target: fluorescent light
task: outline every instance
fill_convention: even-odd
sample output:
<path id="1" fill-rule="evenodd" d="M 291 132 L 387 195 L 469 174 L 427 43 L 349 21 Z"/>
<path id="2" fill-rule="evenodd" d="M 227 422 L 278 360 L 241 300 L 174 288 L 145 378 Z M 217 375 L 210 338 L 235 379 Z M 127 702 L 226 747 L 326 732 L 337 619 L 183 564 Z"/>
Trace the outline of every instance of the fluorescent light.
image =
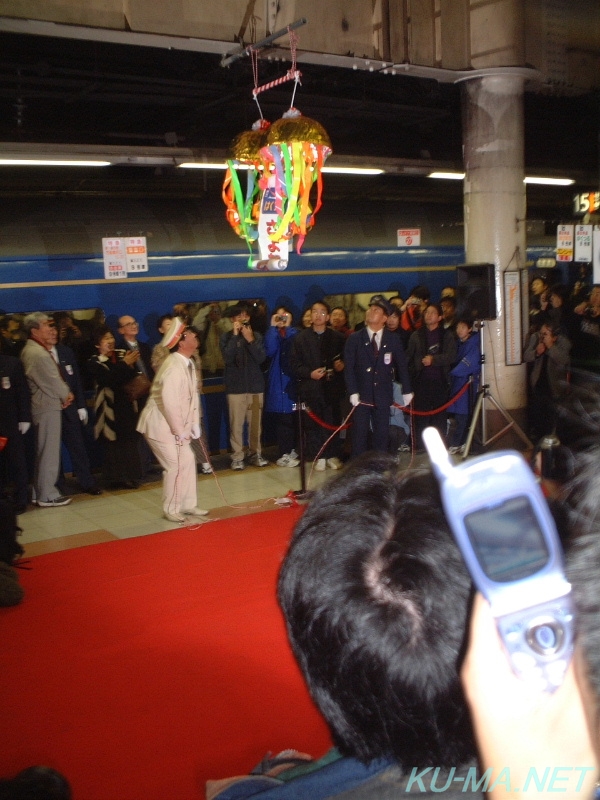
<path id="1" fill-rule="evenodd" d="M 40 159 L 0 158 L 0 165 L 11 166 L 57 166 L 61 167 L 66 166 L 93 167 L 97 167 L 110 166 L 111 162 L 107 161 L 83 160 L 49 159 Z"/>
<path id="2" fill-rule="evenodd" d="M 528 177 L 527 177 L 524 177 L 524 183 L 529 184 L 564 186 L 572 185 L 575 181 L 571 179 L 563 178 Z M 443 172 L 433 172 L 428 175 L 429 178 L 456 180 L 463 180 L 465 176 L 465 173 L 452 172 Z"/>
<path id="3" fill-rule="evenodd" d="M 178 165 L 180 168 L 189 169 L 221 170 L 226 169 L 228 165 L 224 162 L 184 162 Z M 240 168 L 249 168 L 245 165 L 240 165 Z"/>
<path id="4" fill-rule="evenodd" d="M 346 167 L 339 167 L 334 166 L 330 167 L 323 167 L 321 173 L 340 174 L 374 175 L 381 174 L 386 170 L 378 168 Z M 225 169 L 228 164 L 221 162 L 186 162 L 179 164 L 179 168 L 194 169 L 203 169 L 210 170 Z M 249 165 L 241 163 L 236 165 L 236 169 L 251 169 Z"/>
<path id="5" fill-rule="evenodd" d="M 345 167 L 326 166 L 321 169 L 321 173 L 340 174 L 349 174 L 376 175 L 384 173 L 385 170 L 378 168 Z"/>
<path id="6" fill-rule="evenodd" d="M 574 184 L 575 181 L 571 179 L 561 178 L 528 177 L 525 177 L 524 182 L 527 184 L 552 185 L 559 186 L 566 186 Z"/>
<path id="7" fill-rule="evenodd" d="M 465 173 L 449 172 L 444 172 L 440 171 L 431 173 L 426 177 L 432 178 L 454 180 L 463 180 L 465 176 Z"/>

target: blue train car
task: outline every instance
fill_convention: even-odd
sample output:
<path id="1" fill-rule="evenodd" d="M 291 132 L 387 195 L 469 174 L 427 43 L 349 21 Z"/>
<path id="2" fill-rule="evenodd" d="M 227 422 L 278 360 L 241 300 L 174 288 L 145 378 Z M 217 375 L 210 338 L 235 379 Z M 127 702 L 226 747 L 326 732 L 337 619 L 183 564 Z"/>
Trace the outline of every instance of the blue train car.
<path id="1" fill-rule="evenodd" d="M 156 320 L 159 315 L 171 310 L 174 304 L 235 300 L 239 298 L 262 298 L 270 310 L 283 301 L 290 305 L 298 317 L 306 306 L 326 295 L 370 293 L 393 291 L 405 296 L 414 284 L 423 283 L 429 286 L 434 298 L 445 284 L 454 284 L 456 265 L 464 263 L 464 251 L 459 246 L 409 249 L 366 249 L 307 251 L 301 257 L 293 253 L 287 270 L 280 272 L 256 272 L 246 268 L 247 254 L 240 250 L 208 253 L 149 254 L 149 271 L 118 280 L 105 280 L 102 257 L 98 255 L 52 255 L 9 258 L 0 256 L 0 307 L 9 314 L 34 310 L 101 309 L 109 322 L 123 313 L 133 314 L 138 318 L 146 339 L 156 339 Z"/>

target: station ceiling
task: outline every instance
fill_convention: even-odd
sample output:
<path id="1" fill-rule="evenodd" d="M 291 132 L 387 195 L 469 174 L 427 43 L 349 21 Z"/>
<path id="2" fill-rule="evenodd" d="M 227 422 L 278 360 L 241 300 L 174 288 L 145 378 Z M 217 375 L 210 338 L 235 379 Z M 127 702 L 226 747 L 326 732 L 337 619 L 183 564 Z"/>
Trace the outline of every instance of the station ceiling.
<path id="1" fill-rule="evenodd" d="M 223 68 L 216 54 L 0 32 L 0 150 L 3 142 L 40 143 L 226 150 L 237 133 L 249 129 L 260 113 L 252 97 L 254 75 L 248 57 Z M 301 63 L 302 81 L 293 103 L 303 114 L 319 121 L 329 133 L 335 155 L 436 161 L 462 168 L 460 86 L 433 80 Z M 596 93 L 573 96 L 560 95 L 546 88 L 525 93 L 526 173 L 576 174 L 580 189 L 597 190 L 599 181 L 599 99 Z M 111 168 L 103 170 L 39 170 L 4 168 L 0 174 L 0 193 L 3 197 L 53 192 L 112 193 L 178 197 L 201 191 L 212 191 L 222 178 L 218 173 L 200 176 L 174 168 Z M 414 197 L 415 202 L 460 202 L 461 188 L 448 182 L 387 175 L 376 178 L 343 179 L 328 175 L 328 191 L 341 198 L 357 195 L 387 202 L 397 196 Z M 558 219 L 568 217 L 573 191 L 528 188 L 528 203 L 540 215 Z M 288 83 L 259 95 L 262 114 L 271 121 L 278 119 L 291 103 L 293 84 Z M 281 77 L 290 66 L 289 61 L 259 61 L 259 84 Z"/>

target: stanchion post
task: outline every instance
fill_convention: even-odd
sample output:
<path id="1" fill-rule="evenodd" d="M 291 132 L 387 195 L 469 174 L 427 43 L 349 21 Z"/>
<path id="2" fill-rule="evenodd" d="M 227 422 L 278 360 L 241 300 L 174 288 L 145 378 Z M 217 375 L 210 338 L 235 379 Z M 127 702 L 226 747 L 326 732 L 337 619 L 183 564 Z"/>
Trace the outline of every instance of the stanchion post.
<path id="1" fill-rule="evenodd" d="M 303 416 L 306 406 L 303 402 L 294 403 L 294 408 L 297 412 L 298 428 L 298 442 L 299 458 L 300 462 L 299 466 L 301 479 L 301 489 L 293 492 L 297 499 L 301 499 L 307 496 L 305 468 L 305 454 L 304 439 Z"/>

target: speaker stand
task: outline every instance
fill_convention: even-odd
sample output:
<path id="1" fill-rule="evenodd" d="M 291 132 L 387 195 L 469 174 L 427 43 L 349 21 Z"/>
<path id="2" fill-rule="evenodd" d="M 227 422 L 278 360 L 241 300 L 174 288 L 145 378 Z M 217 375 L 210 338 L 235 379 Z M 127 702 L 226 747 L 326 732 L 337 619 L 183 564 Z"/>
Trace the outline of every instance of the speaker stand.
<path id="1" fill-rule="evenodd" d="M 480 346 L 481 382 L 462 456 L 463 461 L 468 457 L 478 422 L 481 422 L 481 443 L 484 448 L 498 440 L 512 428 L 529 448 L 535 447 L 530 439 L 514 419 L 493 396 L 489 390 L 489 385 L 485 381 L 485 357 L 483 345 L 483 330 L 485 323 L 479 320 Z M 486 401 L 492 404 L 505 420 L 506 424 L 502 429 L 487 439 L 486 410 Z"/>

